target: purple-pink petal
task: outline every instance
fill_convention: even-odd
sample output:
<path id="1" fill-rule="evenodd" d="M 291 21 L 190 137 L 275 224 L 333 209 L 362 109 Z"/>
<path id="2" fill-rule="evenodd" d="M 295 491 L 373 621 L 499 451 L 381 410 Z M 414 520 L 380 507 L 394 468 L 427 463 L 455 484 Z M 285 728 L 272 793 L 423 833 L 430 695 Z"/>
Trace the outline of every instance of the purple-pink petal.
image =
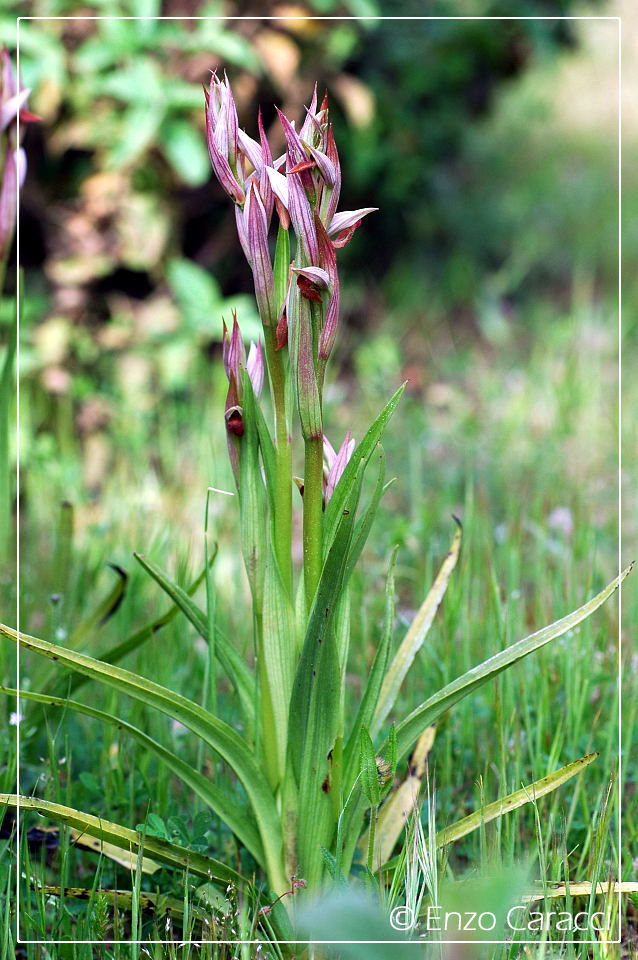
<path id="1" fill-rule="evenodd" d="M 5 130 L 8 125 L 15 119 L 20 110 L 26 102 L 30 94 L 30 89 L 23 89 L 12 96 L 3 102 L 0 109 L 0 131 Z"/>
<path id="2" fill-rule="evenodd" d="M 248 193 L 244 210 L 244 221 L 248 250 L 248 259 L 252 270 L 258 307 L 263 325 L 271 325 L 276 322 L 275 314 L 273 269 L 268 246 L 268 226 L 266 212 L 256 185 L 253 179 Z"/>
<path id="3" fill-rule="evenodd" d="M 327 155 L 304 140 L 304 145 L 312 155 L 323 178 L 326 183 L 331 189 L 335 187 L 337 176 L 337 172 L 334 163 Z"/>
<path id="4" fill-rule="evenodd" d="M 319 258 L 317 238 L 313 216 L 309 201 L 302 182 L 303 174 L 289 174 L 287 178 L 288 182 L 288 192 L 289 198 L 288 209 L 295 233 L 301 248 L 302 258 L 311 264 L 317 263 Z"/>
<path id="5" fill-rule="evenodd" d="M 292 272 L 296 273 L 306 278 L 316 285 L 322 288 L 327 288 L 330 284 L 330 278 L 328 272 L 322 268 L 313 266 L 307 266 L 309 267 L 292 268 Z"/>
<path id="6" fill-rule="evenodd" d="M 344 440 L 330 468 L 326 482 L 324 494 L 326 502 L 329 501 L 351 457 L 355 447 L 355 441 L 351 436 L 351 432 L 349 429 Z M 325 435 L 324 438 L 324 451 L 326 440 Z"/>
<path id="7" fill-rule="evenodd" d="M 265 366 L 262 346 L 260 340 L 256 344 L 253 342 L 250 347 L 246 367 L 255 395 L 259 397 L 263 387 L 265 372 Z"/>
<path id="8" fill-rule="evenodd" d="M 287 177 L 271 167 L 266 167 L 266 171 L 270 184 L 275 195 L 280 201 L 287 210 L 288 208 L 289 197 L 288 182 Z"/>
<path id="9" fill-rule="evenodd" d="M 18 182 L 15 152 L 9 148 L 6 155 L 0 190 L 0 257 L 4 257 L 11 242 L 15 225 Z"/>
<path id="10" fill-rule="evenodd" d="M 329 225 L 328 232 L 331 236 L 347 228 L 351 227 L 367 215 L 378 210 L 378 208 L 362 208 L 352 211 L 343 211 L 334 215 Z"/>
<path id="11" fill-rule="evenodd" d="M 320 260 L 330 279 L 330 297 L 326 306 L 324 320 L 318 343 L 318 356 L 320 360 L 327 361 L 332 351 L 338 327 L 340 307 L 340 286 L 336 260 L 336 252 L 321 220 L 317 216 L 316 225 L 320 255 Z"/>
<path id="12" fill-rule="evenodd" d="M 215 139 L 215 134 L 213 129 L 210 108 L 206 113 L 206 119 L 207 141 L 211 163 L 221 186 L 236 203 L 242 204 L 245 198 L 244 191 L 233 174 L 227 158 L 220 152 Z"/>
<path id="13" fill-rule="evenodd" d="M 236 315 L 233 318 L 233 327 L 227 357 L 227 374 L 230 380 L 231 373 L 234 377 L 237 384 L 241 384 L 240 367 L 245 364 L 246 358 L 243 340 Z"/>

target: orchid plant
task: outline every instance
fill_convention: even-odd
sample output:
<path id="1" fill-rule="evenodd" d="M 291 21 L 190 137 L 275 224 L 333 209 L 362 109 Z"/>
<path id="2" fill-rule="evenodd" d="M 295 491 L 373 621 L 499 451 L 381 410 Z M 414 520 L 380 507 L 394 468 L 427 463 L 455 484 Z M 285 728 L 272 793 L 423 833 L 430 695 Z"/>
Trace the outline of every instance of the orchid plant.
<path id="1" fill-rule="evenodd" d="M 423 758 L 435 721 L 465 696 L 591 615 L 614 591 L 628 570 L 576 611 L 504 649 L 429 696 L 406 716 L 400 717 L 400 690 L 432 623 L 458 559 L 461 542 L 460 523 L 434 583 L 401 642 L 394 648 L 394 552 L 388 568 L 384 622 L 362 697 L 354 710 L 345 691 L 350 639 L 350 579 L 387 488 L 382 436 L 401 398 L 403 386 L 391 398 L 357 444 L 349 431 L 336 452 L 325 434 L 323 406 L 324 380 L 338 330 L 341 304 L 337 254 L 374 207 L 338 212 L 342 178 L 326 95 L 319 105 L 316 88 L 300 127 L 278 112 L 287 149 L 275 160 L 259 115 L 256 140 L 240 128 L 230 83 L 213 75 L 204 99 L 208 148 L 216 177 L 234 205 L 239 242 L 252 272 L 264 339 L 246 351 L 237 316 L 223 333 L 223 362 L 228 384 L 224 418 L 239 509 L 241 547 L 252 599 L 255 659 L 250 665 L 192 597 L 206 572 L 186 592 L 148 558 L 137 555 L 138 560 L 207 642 L 232 687 L 242 724 L 237 729 L 189 699 L 118 666 L 117 662 L 154 632 L 150 627 L 126 639 L 100 659 L 0 626 L 3 636 L 77 673 L 72 690 L 90 678 L 145 703 L 188 727 L 241 783 L 243 802 L 144 733 L 115 716 L 51 691 L 20 693 L 20 697 L 74 710 L 118 726 L 152 752 L 226 823 L 258 871 L 264 886 L 260 922 L 287 940 L 290 934 L 288 907 L 300 896 L 315 895 L 328 884 L 348 879 L 356 860 L 369 882 L 392 865 L 391 857 L 405 821 L 406 805 L 392 803 L 394 780 L 405 774 L 408 757 Z M 220 884 L 249 882 L 227 863 L 85 813 L 32 797 L 4 796 L 2 802 L 36 810 L 114 845 Z M 440 832 L 436 843 L 446 845 L 509 810 L 558 787 L 596 758 L 590 754 Z M 301 570 L 293 564 L 293 508 L 303 511 Z M 303 478 L 293 477 L 293 447 L 303 443 Z M 377 471 L 369 498 L 364 502 L 362 482 L 371 462 Z M 268 382 L 273 422 L 262 399 Z M 407 806 L 418 807 L 418 789 Z"/>

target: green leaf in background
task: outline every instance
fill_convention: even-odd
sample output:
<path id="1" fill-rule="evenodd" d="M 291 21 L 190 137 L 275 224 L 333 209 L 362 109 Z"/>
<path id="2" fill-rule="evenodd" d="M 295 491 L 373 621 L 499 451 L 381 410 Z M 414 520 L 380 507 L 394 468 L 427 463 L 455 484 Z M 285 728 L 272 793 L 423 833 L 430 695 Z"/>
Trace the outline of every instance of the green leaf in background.
<path id="1" fill-rule="evenodd" d="M 581 772 L 598 757 L 599 753 L 591 753 L 528 785 L 519 790 L 485 806 L 437 833 L 436 844 L 440 847 L 457 840 L 473 831 L 507 813 L 550 793 Z"/>
<path id="2" fill-rule="evenodd" d="M 211 274 L 193 262 L 184 258 L 175 258 L 167 264 L 167 280 L 179 307 L 186 327 L 189 331 L 205 334 L 209 340 L 222 341 L 222 318 L 230 322 L 233 310 L 237 312 L 245 342 L 259 339 L 262 332 L 261 322 L 256 311 L 255 301 L 252 297 L 239 295 L 232 297 L 224 298 L 217 282 Z"/>
<path id="3" fill-rule="evenodd" d="M 445 686 L 413 711 L 409 716 L 398 724 L 397 729 L 399 758 L 406 756 L 423 730 L 430 725 L 452 706 L 509 667 L 579 624 L 599 608 L 614 592 L 633 568 L 633 562 L 597 595 L 576 610 L 550 625 L 507 647 Z"/>
<path id="4" fill-rule="evenodd" d="M 359 473 L 359 464 L 365 469 L 393 414 L 405 389 L 405 383 L 394 394 L 380 413 L 355 449 L 326 507 L 324 525 L 324 552 L 327 554 L 331 546 L 345 504 L 350 495 Z"/>
<path id="5" fill-rule="evenodd" d="M 160 108 L 150 108 L 147 103 L 127 110 L 115 141 L 107 152 L 107 167 L 114 169 L 125 167 L 138 159 L 155 139 L 162 120 L 163 112 Z"/>
<path id="6" fill-rule="evenodd" d="M 215 654 L 237 692 L 243 711 L 248 733 L 251 734 L 254 721 L 254 704 L 253 700 L 254 686 L 250 672 L 240 654 L 218 627 L 215 638 Z M 203 638 L 209 643 L 208 620 L 205 614 L 185 591 L 171 580 L 157 565 L 140 554 L 135 554 L 135 558 L 146 571 L 175 603 Z"/>
<path id="7" fill-rule="evenodd" d="M 105 685 L 128 695 L 155 708 L 169 717 L 182 723 L 224 758 L 240 779 L 250 800 L 263 844 L 266 864 L 275 889 L 280 893 L 287 889 L 287 880 L 283 872 L 281 827 L 272 795 L 264 776 L 244 738 L 228 724 L 214 716 L 191 700 L 147 679 L 119 667 L 104 663 L 61 646 L 21 633 L 18 638 L 17 631 L 0 623 L 0 634 L 24 648 L 57 662 L 62 666 L 87 674 Z"/>
<path id="8" fill-rule="evenodd" d="M 145 733 L 126 721 L 115 715 L 69 699 L 36 693 L 29 691 L 19 691 L 20 700 L 30 700 L 41 704 L 79 713 L 116 727 L 138 742 L 156 756 L 177 777 L 210 807 L 223 821 L 258 862 L 263 861 L 263 849 L 261 841 L 252 821 L 229 791 L 223 786 L 217 785 L 197 771 L 193 765 L 182 759 Z M 14 698 L 19 692 L 10 688 L 0 687 L 0 693 Z"/>
<path id="9" fill-rule="evenodd" d="M 19 797 L 15 795 L 0 794 L 0 806 L 4 805 L 23 810 L 34 810 L 46 817 L 68 825 L 98 839 L 103 840 L 126 851 L 139 852 L 143 851 L 154 859 L 175 869 L 186 870 L 202 877 L 224 883 L 234 883 L 241 882 L 243 878 L 234 870 L 219 861 L 165 840 L 150 836 L 142 837 L 137 831 L 64 805 L 30 797 Z"/>
<path id="10" fill-rule="evenodd" d="M 167 158 L 175 171 L 184 182 L 192 186 L 198 186 L 206 182 L 210 176 L 210 163 L 207 151 L 200 130 L 189 120 L 171 120 L 164 124 L 160 132 L 160 141 Z"/>

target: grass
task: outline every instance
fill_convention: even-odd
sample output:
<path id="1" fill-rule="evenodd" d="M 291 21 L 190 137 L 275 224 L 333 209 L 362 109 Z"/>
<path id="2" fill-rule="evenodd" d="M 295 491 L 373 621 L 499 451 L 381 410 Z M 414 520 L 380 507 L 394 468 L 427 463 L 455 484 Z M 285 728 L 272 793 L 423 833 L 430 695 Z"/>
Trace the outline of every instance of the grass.
<path id="1" fill-rule="evenodd" d="M 402 716 L 425 695 L 515 639 L 573 609 L 614 574 L 617 562 L 616 435 L 616 342 L 611 312 L 576 298 L 566 315 L 527 316 L 498 351 L 446 330 L 418 340 L 429 355 L 425 390 L 410 394 L 385 443 L 390 474 L 398 474 L 354 583 L 350 686 L 356 690 L 370 665 L 383 617 L 383 584 L 389 549 L 398 541 L 399 626 L 407 623 L 428 587 L 453 535 L 452 512 L 463 517 L 463 556 L 418 662 L 399 698 Z M 596 617 L 457 706 L 439 725 L 428 768 L 436 790 L 437 829 L 587 753 L 598 750 L 600 757 L 565 788 L 459 841 L 440 858 L 437 875 L 445 881 L 477 870 L 494 872 L 524 859 L 530 876 L 541 882 L 608 879 L 617 864 L 617 608 L 613 600 Z M 163 411 L 153 422 L 153 464 L 143 457 L 151 421 L 126 430 L 126 409 L 110 428 L 115 458 L 96 498 L 83 493 L 78 474 L 80 451 L 71 442 L 52 470 L 45 458 L 32 460 L 24 485 L 21 587 L 22 629 L 64 643 L 75 627 L 112 587 L 116 576 L 104 564 L 114 560 L 130 574 L 125 598 L 113 616 L 82 643 L 95 655 L 165 610 L 165 600 L 130 559 L 137 548 L 188 584 L 203 565 L 203 511 L 207 485 L 230 489 L 222 432 L 220 367 L 216 368 L 211 389 L 198 378 L 193 393 Z M 204 844 L 229 865 L 240 862 L 230 835 L 154 759 L 124 736 L 87 719 L 49 709 L 45 726 L 38 704 L 23 704 L 21 789 L 134 827 L 152 812 L 177 842 Z M 166 869 L 149 876 L 77 848 L 63 829 L 53 854 L 40 845 L 24 852 L 41 864 L 32 871 L 53 887 L 81 880 L 91 894 L 86 902 L 23 887 L 22 935 L 35 939 L 81 939 L 114 927 L 130 938 L 132 915 L 147 939 L 165 936 L 165 918 L 154 921 L 142 898 L 156 890 L 186 906 L 193 925 L 202 909 L 210 923 L 230 923 L 228 904 L 202 905 L 193 892 L 198 884 Z M 127 666 L 177 691 L 209 697 L 208 654 L 179 616 L 125 661 Z M 212 573 L 219 624 L 243 646 L 250 645 L 244 576 L 233 546 L 237 525 L 231 500 L 213 499 L 211 523 L 220 549 Z M 367 423 L 379 400 L 402 377 L 400 352 L 415 339 L 408 333 L 396 353 L 369 343 L 357 354 L 364 393 L 357 421 Z M 140 705 L 121 697 L 120 714 L 216 780 L 222 773 L 180 728 Z M 632 696 L 626 690 L 622 795 L 629 798 L 634 789 L 630 755 Z M 638 828 L 628 803 L 624 826 L 624 880 L 634 879 L 631 852 Z M 235 956 L 217 945 L 200 950 L 149 946 L 152 956 Z M 49 669 L 22 655 L 23 686 L 41 690 Z M 568 957 L 621 957 L 617 947 L 564 946 L 557 955 Z M 341 377 L 328 404 L 328 420 L 339 438 L 341 399 L 351 384 Z M 13 727 L 5 727 L 6 760 L 0 789 L 14 789 Z M 132 889 L 136 910 L 110 904 L 98 889 Z M 58 518 L 60 500 L 73 498 L 75 532 L 71 542 Z M 118 698 L 92 686 L 81 691 L 93 706 L 113 710 Z M 254 915 L 249 894 L 232 921 L 249 933 Z M 51 956 L 90 956 L 92 947 L 60 947 Z M 220 715 L 235 721 L 223 686 L 217 692 Z M 636 606 L 630 580 L 623 599 L 627 624 Z M 10 928 L 0 957 L 13 957 Z M 514 948 L 494 948 L 494 957 L 518 956 Z M 2 880 L 8 884 L 12 858 L 5 857 Z M 111 947 L 103 955 L 128 956 L 127 948 Z M 41 956 L 38 946 L 25 945 L 26 957 Z M 180 929 L 173 903 L 173 931 Z M 27 828 L 43 822 L 30 815 Z"/>

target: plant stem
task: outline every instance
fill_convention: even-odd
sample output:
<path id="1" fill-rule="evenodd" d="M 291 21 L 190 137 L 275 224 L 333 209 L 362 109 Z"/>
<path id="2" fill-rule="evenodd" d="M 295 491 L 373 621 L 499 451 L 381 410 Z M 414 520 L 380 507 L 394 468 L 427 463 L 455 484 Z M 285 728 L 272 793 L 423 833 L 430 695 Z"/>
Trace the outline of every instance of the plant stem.
<path id="1" fill-rule="evenodd" d="M 303 536 L 304 584 L 307 610 L 310 611 L 319 581 L 322 567 L 323 480 L 323 437 L 311 437 L 305 441 Z"/>
<path id="2" fill-rule="evenodd" d="M 367 862 L 368 869 L 372 874 L 373 870 L 374 848 L 375 844 L 376 826 L 378 808 L 376 805 L 371 808 L 371 812 L 368 841 Z"/>
<path id="3" fill-rule="evenodd" d="M 292 596 L 292 559 L 291 555 L 292 533 L 292 453 L 286 416 L 285 395 L 285 376 L 281 352 L 276 350 L 275 329 L 271 326 L 264 326 L 265 350 L 273 400 L 275 423 L 276 469 L 276 479 L 274 525 L 274 547 L 283 583 Z"/>

